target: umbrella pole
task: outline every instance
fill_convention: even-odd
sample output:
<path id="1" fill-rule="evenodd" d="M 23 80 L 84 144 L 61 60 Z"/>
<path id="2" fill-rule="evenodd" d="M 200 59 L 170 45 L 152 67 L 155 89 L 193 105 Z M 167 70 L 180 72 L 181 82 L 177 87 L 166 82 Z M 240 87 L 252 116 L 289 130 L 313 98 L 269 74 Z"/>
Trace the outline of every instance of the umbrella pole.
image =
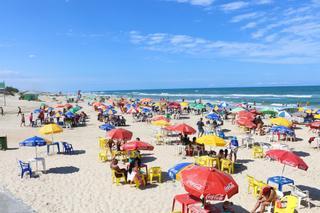
<path id="1" fill-rule="evenodd" d="M 282 170 L 282 177 L 285 169 L 285 163 Z"/>
<path id="2" fill-rule="evenodd" d="M 38 167 L 37 154 L 37 146 L 35 146 L 36 154 L 36 159 L 35 157 L 36 165 L 36 171 L 38 171 Z"/>

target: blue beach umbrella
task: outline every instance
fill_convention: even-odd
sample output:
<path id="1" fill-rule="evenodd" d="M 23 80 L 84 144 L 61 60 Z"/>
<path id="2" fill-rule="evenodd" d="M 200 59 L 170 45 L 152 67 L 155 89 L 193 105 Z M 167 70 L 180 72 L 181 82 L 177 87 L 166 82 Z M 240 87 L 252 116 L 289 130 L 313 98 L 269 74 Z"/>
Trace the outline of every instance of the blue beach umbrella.
<path id="1" fill-rule="evenodd" d="M 36 109 L 32 112 L 35 113 L 40 113 L 41 111 L 41 109 Z"/>
<path id="2" fill-rule="evenodd" d="M 211 113 L 207 115 L 206 118 L 212 120 L 220 120 L 220 116 L 214 113 Z"/>
<path id="3" fill-rule="evenodd" d="M 287 127 L 283 126 L 275 126 L 271 128 L 270 131 L 274 133 L 288 134 L 290 135 L 294 134 L 294 131 L 291 129 Z"/>
<path id="4" fill-rule="evenodd" d="M 117 111 L 111 108 L 108 109 L 103 112 L 103 115 L 113 115 L 117 113 Z"/>
<path id="5" fill-rule="evenodd" d="M 149 108 L 143 108 L 142 111 L 143 113 L 147 113 L 151 112 L 151 109 Z"/>
<path id="6" fill-rule="evenodd" d="M 37 159 L 37 147 L 39 146 L 43 146 L 47 145 L 47 140 L 46 140 L 43 138 L 36 136 L 26 139 L 18 144 L 20 145 L 18 146 L 34 147 L 35 147 L 36 157 Z"/>
<path id="7" fill-rule="evenodd" d="M 168 172 L 170 178 L 176 180 L 176 178 L 178 181 L 179 177 L 178 180 L 177 177 L 178 174 L 182 171 L 190 166 L 194 165 L 193 163 L 187 162 L 183 162 L 185 163 L 180 163 L 169 169 Z"/>
<path id="8" fill-rule="evenodd" d="M 208 103 L 205 104 L 210 108 L 214 108 L 214 105 L 208 102 Z"/>
<path id="9" fill-rule="evenodd" d="M 109 124 L 104 124 L 99 126 L 100 129 L 105 131 L 109 131 L 115 128 L 113 125 Z"/>
<path id="10" fill-rule="evenodd" d="M 68 118 L 73 118 L 74 117 L 74 113 L 73 113 L 69 111 L 65 113 L 65 116 Z"/>

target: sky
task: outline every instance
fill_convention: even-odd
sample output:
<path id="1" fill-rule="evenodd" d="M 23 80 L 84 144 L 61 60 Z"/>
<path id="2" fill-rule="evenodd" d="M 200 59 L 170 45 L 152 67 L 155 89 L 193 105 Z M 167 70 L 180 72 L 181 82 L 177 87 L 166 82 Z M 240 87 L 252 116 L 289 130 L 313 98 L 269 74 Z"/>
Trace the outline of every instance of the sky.
<path id="1" fill-rule="evenodd" d="M 23 0 L 2 0 L 0 18 L 0 81 L 4 80 L 7 84 L 23 90 L 54 91 L 99 90 L 213 87 L 271 86 L 284 85 L 320 85 L 320 0 Z"/>

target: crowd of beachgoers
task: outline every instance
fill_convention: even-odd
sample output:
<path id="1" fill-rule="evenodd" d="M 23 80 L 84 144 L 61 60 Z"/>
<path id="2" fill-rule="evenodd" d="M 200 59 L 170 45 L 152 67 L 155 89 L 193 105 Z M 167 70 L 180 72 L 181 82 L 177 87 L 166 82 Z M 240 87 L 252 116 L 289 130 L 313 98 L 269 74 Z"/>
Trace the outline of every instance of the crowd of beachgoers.
<path id="1" fill-rule="evenodd" d="M 2 183 L 19 198 L 38 212 L 83 212 L 87 211 L 102 212 L 263 212 L 319 212 L 319 181 L 316 175 L 320 168 L 316 163 L 320 141 L 319 133 L 320 125 L 320 110 L 309 106 L 272 107 L 262 108 L 253 104 L 242 103 L 232 104 L 224 102 L 204 103 L 201 99 L 194 101 L 179 100 L 171 101 L 166 99 L 154 100 L 150 98 L 136 99 L 97 96 L 93 98 L 79 96 L 74 103 L 68 103 L 61 97 L 53 99 L 47 95 L 42 102 L 23 101 L 11 98 L 8 106 L 0 108 L 2 132 L 7 138 L 7 151 L 0 154 L 1 160 L 7 161 L 0 168 L 0 173 L 12 171 L 12 175 L 3 175 Z M 56 177 L 66 185 L 63 190 L 53 185 Z M 46 199 L 43 195 L 51 190 L 55 192 Z M 41 187 L 39 182 L 44 182 L 43 192 L 39 193 Z M 28 197 L 28 191 L 35 192 L 32 198 Z M 74 202 L 71 207 L 63 199 Z M 65 198 L 69 195 L 75 198 Z M 94 197 L 89 199 L 88 194 Z"/>

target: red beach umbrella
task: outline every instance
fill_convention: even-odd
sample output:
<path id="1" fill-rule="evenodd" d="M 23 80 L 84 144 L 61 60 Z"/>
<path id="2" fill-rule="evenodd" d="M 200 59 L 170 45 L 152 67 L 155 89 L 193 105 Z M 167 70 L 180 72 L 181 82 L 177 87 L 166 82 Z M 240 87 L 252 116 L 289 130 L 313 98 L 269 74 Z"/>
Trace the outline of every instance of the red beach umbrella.
<path id="1" fill-rule="evenodd" d="M 225 197 L 231 198 L 234 195 L 238 193 L 238 185 L 232 177 L 228 174 L 216 169 L 212 168 L 198 166 L 194 166 L 189 168 L 182 171 L 181 174 L 182 179 L 182 183 L 186 191 L 194 196 L 199 197 L 204 197 L 207 201 L 213 200 L 217 200 L 221 201 L 225 199 Z"/>
<path id="2" fill-rule="evenodd" d="M 132 141 L 127 143 L 122 146 L 122 149 L 126 151 L 141 150 L 149 150 L 151 151 L 155 148 L 150 144 L 145 142 L 139 141 Z"/>
<path id="3" fill-rule="evenodd" d="M 252 120 L 245 118 L 241 118 L 236 121 L 238 125 L 239 124 L 240 126 L 244 126 L 251 129 L 256 128 L 256 124 L 253 123 Z"/>
<path id="4" fill-rule="evenodd" d="M 178 109 L 182 108 L 181 107 L 181 105 L 179 103 L 175 102 L 170 102 L 168 105 L 169 108 Z"/>
<path id="5" fill-rule="evenodd" d="M 171 120 L 162 115 L 158 115 L 160 116 L 156 116 L 150 120 L 154 121 L 163 120 L 167 122 L 171 122 L 169 121 Z"/>
<path id="6" fill-rule="evenodd" d="M 72 108 L 74 106 L 68 103 L 63 106 L 66 107 L 68 109 Z"/>
<path id="7" fill-rule="evenodd" d="M 320 121 L 318 121 L 308 124 L 309 127 L 313 129 L 320 129 Z"/>
<path id="8" fill-rule="evenodd" d="M 107 135 L 109 137 L 112 139 L 119 140 L 126 140 L 126 141 L 131 139 L 133 134 L 132 133 L 132 132 L 121 128 L 118 128 L 114 129 L 108 132 Z"/>
<path id="9" fill-rule="evenodd" d="M 174 126 L 173 128 L 172 126 L 172 131 L 175 131 L 180 132 L 184 134 L 190 135 L 196 133 L 196 130 L 190 126 L 184 123 L 181 124 L 175 125 Z"/>
<path id="10" fill-rule="evenodd" d="M 64 108 L 66 106 L 62 104 L 59 104 L 54 107 L 56 108 Z"/>
<path id="11" fill-rule="evenodd" d="M 252 113 L 247 111 L 241 111 L 239 112 L 238 113 L 238 118 L 240 119 L 241 118 L 245 118 L 252 121 L 255 117 L 256 116 Z"/>
<path id="12" fill-rule="evenodd" d="M 308 165 L 297 155 L 292 152 L 284 150 L 274 149 L 276 150 L 270 150 L 266 152 L 266 156 L 270 158 L 278 161 L 285 165 L 290 165 L 288 166 L 296 167 L 303 170 L 307 170 L 308 169 Z"/>

